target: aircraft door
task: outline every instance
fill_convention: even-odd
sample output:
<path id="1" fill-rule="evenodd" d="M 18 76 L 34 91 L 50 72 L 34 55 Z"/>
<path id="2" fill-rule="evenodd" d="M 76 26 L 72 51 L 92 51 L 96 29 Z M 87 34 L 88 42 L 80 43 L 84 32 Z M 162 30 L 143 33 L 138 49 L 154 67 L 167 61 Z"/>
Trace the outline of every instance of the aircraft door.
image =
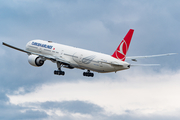
<path id="1" fill-rule="evenodd" d="M 63 49 L 60 53 L 60 57 L 63 57 L 64 53 L 64 51 Z"/>

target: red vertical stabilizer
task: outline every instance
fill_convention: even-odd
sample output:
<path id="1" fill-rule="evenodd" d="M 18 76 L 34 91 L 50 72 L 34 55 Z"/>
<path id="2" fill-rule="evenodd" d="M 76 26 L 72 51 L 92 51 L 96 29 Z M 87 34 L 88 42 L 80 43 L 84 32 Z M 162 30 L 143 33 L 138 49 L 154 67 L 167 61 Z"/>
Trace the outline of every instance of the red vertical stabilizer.
<path id="1" fill-rule="evenodd" d="M 113 57 L 119 59 L 123 61 L 125 61 L 126 57 L 126 54 L 128 50 L 131 40 L 134 30 L 132 29 L 130 29 L 124 38 L 121 42 L 116 50 L 112 56 Z"/>

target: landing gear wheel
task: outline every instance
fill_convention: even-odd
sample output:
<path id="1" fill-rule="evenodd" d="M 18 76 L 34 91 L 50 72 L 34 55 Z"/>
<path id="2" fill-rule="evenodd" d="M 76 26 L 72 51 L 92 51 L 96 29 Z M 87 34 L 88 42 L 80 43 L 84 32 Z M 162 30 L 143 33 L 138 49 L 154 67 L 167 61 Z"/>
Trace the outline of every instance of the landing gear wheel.
<path id="1" fill-rule="evenodd" d="M 61 75 L 63 75 L 64 77 L 65 73 L 64 71 L 63 71 L 61 71 Z"/>
<path id="2" fill-rule="evenodd" d="M 83 76 L 92 77 L 94 77 L 94 73 L 92 73 L 88 70 L 87 72 L 83 72 Z"/>
<path id="3" fill-rule="evenodd" d="M 63 71 L 55 70 L 54 73 L 56 75 L 65 75 L 65 72 Z"/>
<path id="4" fill-rule="evenodd" d="M 61 71 L 62 64 L 59 62 L 57 62 L 57 64 L 58 70 L 55 70 L 54 73 L 56 75 L 63 75 L 64 77 L 65 73 L 64 71 Z"/>

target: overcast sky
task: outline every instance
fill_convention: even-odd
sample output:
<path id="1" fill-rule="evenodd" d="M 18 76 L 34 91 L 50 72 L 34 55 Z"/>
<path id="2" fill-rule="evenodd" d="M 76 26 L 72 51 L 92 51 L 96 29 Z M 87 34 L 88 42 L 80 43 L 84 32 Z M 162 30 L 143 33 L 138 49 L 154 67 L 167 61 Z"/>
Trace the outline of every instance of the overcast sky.
<path id="1" fill-rule="evenodd" d="M 168 56 L 164 57 L 147 59 L 141 60 L 136 63 L 130 61 L 126 61 L 133 64 L 161 64 L 161 67 L 135 67 L 128 70 L 122 71 L 115 73 L 109 73 L 105 74 L 95 73 L 95 77 L 91 78 L 83 77 L 83 71 L 78 69 L 71 70 L 63 68 L 66 73 L 66 76 L 54 76 L 53 71 L 57 69 L 55 64 L 50 61 L 46 61 L 42 67 L 37 68 L 30 65 L 27 61 L 28 55 L 1 45 L 0 50 L 0 109 L 0 119 L 7 120 L 14 120 L 18 119 L 25 120 L 43 120 L 78 120 L 113 120 L 147 120 L 151 119 L 158 120 L 180 120 L 180 98 L 179 94 L 180 88 L 180 72 L 179 55 Z M 51 40 L 51 41 L 72 46 L 100 52 L 111 55 L 115 50 L 129 29 L 135 29 L 130 47 L 127 56 L 133 56 L 150 55 L 168 53 L 179 53 L 180 49 L 180 6 L 180 0 L 152 0 L 148 1 L 140 0 L 97 0 L 37 0 L 0 0 L 0 43 L 5 42 L 24 49 L 27 42 L 33 39 Z"/>

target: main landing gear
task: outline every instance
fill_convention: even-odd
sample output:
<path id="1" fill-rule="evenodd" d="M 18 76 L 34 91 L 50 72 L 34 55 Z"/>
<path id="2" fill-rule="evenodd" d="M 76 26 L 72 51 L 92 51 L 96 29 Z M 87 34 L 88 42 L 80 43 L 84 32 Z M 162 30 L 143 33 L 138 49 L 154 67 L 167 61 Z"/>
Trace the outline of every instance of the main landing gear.
<path id="1" fill-rule="evenodd" d="M 64 76 L 65 74 L 65 72 L 61 70 L 61 67 L 64 65 L 60 62 L 57 62 L 57 64 L 58 70 L 55 70 L 54 73 L 56 75 L 60 75 Z M 87 72 L 85 72 L 84 71 L 83 76 L 91 77 L 94 77 L 94 73 L 91 73 L 90 70 L 87 70 Z"/>
<path id="2" fill-rule="evenodd" d="M 88 71 L 83 73 L 83 76 L 92 77 L 94 76 L 94 73 L 91 73 L 89 69 Z"/>
<path id="3" fill-rule="evenodd" d="M 57 64 L 58 70 L 55 70 L 54 73 L 56 75 L 63 75 L 64 77 L 65 73 L 65 72 L 61 70 L 62 64 L 59 62 L 57 62 Z"/>

